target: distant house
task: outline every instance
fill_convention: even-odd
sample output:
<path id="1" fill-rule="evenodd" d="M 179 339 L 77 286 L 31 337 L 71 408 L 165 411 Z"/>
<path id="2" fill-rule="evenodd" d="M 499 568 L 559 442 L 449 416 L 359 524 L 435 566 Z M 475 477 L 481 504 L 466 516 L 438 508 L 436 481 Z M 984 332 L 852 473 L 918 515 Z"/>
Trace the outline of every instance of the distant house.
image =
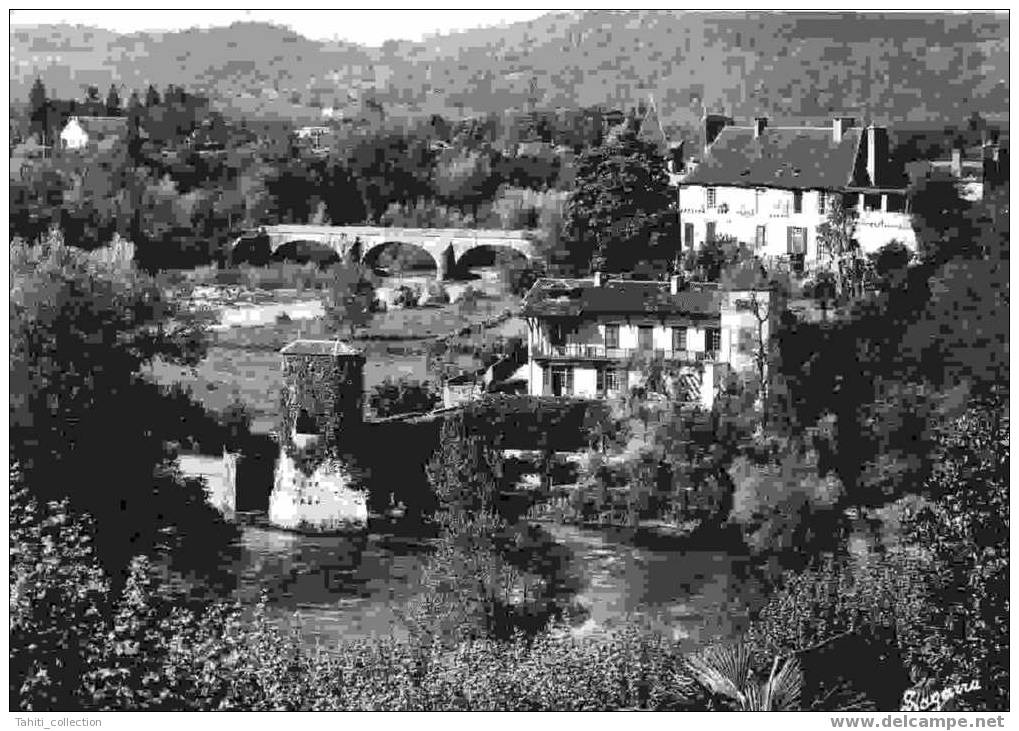
<path id="1" fill-rule="evenodd" d="M 483 386 L 477 373 L 464 373 L 447 379 L 443 385 L 443 408 L 451 408 L 478 399 L 483 393 Z"/>
<path id="2" fill-rule="evenodd" d="M 955 186 L 961 198 L 970 201 L 975 201 L 987 196 L 990 190 L 1008 181 L 1008 151 L 1007 144 L 996 138 L 977 145 L 964 146 L 958 145 L 950 148 L 948 156 L 933 156 L 929 159 L 908 163 L 906 167 L 912 180 L 923 178 L 950 182 Z"/>
<path id="3" fill-rule="evenodd" d="M 875 126 L 859 129 L 851 117 L 834 118 L 830 127 L 771 127 L 765 117 L 756 118 L 752 127 L 731 126 L 732 120 L 716 115 L 705 116 L 705 156 L 699 164 L 689 166 L 680 179 L 679 206 L 683 250 L 694 250 L 719 237 L 730 236 L 750 246 L 765 259 L 788 259 L 796 268 L 811 267 L 825 260 L 818 238 L 818 227 L 825 223 L 833 200 L 859 212 L 855 235 L 863 252 L 873 252 L 894 239 L 915 250 L 915 238 L 908 210 L 907 191 L 908 181 L 904 167 L 890 159 L 887 129 Z"/>
<path id="4" fill-rule="evenodd" d="M 60 145 L 61 149 L 76 150 L 83 149 L 92 145 L 97 145 L 102 148 L 110 147 L 126 138 L 128 129 L 126 117 L 71 116 L 60 133 Z"/>
<path id="5" fill-rule="evenodd" d="M 298 141 L 308 144 L 312 150 L 321 150 L 327 148 L 334 138 L 334 134 L 333 129 L 327 126 L 306 126 L 296 129 L 294 135 Z"/>

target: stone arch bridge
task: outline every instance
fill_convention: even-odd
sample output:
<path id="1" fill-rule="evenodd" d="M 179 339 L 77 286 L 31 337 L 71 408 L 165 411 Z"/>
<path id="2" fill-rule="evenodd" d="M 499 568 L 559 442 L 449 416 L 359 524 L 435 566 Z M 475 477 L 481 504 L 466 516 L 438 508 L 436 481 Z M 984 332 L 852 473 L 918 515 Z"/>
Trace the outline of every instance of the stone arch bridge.
<path id="1" fill-rule="evenodd" d="M 268 236 L 271 253 L 289 242 L 304 241 L 318 243 L 333 249 L 342 258 L 346 259 L 355 246 L 359 246 L 361 262 L 369 261 L 387 245 L 396 243 L 415 246 L 427 252 L 436 264 L 437 275 L 440 279 L 445 278 L 449 264 L 455 266 L 465 254 L 474 249 L 483 247 L 512 249 L 530 260 L 536 256 L 532 232 L 520 230 L 515 231 L 475 229 L 409 228 L 363 226 L 332 226 L 285 224 L 263 227 L 235 241 L 235 248 L 243 238 L 260 235 Z"/>

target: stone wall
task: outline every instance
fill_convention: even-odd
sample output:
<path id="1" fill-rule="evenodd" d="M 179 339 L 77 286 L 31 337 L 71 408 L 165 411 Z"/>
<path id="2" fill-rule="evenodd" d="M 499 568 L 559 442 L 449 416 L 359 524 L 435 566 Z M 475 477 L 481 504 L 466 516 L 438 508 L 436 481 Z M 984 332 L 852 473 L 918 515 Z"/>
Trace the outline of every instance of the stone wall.
<path id="1" fill-rule="evenodd" d="M 178 456 L 177 460 L 179 468 L 184 475 L 201 478 L 204 482 L 207 502 L 229 520 L 234 518 L 236 511 L 236 495 L 238 454 L 224 452 L 221 457 L 202 455 L 183 454 Z"/>
<path id="2" fill-rule="evenodd" d="M 308 532 L 333 532 L 364 529 L 368 519 L 367 493 L 356 485 L 350 472 L 336 459 L 324 459 L 307 475 L 285 449 L 281 448 L 275 471 L 273 491 L 270 495 L 268 517 L 269 523 L 278 528 Z"/>

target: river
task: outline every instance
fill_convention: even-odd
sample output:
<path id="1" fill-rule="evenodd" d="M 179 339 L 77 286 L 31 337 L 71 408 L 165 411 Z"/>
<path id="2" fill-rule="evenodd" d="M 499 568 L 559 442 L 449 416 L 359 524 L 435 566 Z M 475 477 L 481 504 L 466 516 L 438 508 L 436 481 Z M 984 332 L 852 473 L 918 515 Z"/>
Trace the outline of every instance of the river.
<path id="1" fill-rule="evenodd" d="M 244 603 L 253 603 L 263 591 L 268 593 L 271 614 L 282 624 L 296 623 L 307 645 L 331 646 L 341 639 L 403 634 L 398 618 L 400 606 L 420 588 L 421 568 L 427 554 L 427 540 L 373 532 L 362 538 L 302 535 L 245 525 L 235 569 L 238 597 Z M 751 577 L 747 559 L 720 551 L 654 550 L 633 545 L 620 536 L 601 530 L 551 524 L 540 525 L 569 557 L 570 582 L 575 588 L 574 601 L 585 609 L 586 616 L 574 626 L 576 635 L 596 633 L 637 616 L 688 648 L 735 637 L 746 624 L 747 612 L 761 597 L 759 585 Z"/>

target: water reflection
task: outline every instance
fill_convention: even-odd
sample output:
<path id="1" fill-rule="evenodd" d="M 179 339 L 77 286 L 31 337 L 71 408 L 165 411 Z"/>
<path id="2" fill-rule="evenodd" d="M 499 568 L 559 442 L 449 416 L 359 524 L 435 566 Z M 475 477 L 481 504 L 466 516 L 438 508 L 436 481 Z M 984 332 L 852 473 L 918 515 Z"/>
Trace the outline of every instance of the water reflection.
<path id="1" fill-rule="evenodd" d="M 580 606 L 585 614 L 577 633 L 599 632 L 635 618 L 690 647 L 736 636 L 745 626 L 749 610 L 763 594 L 746 558 L 715 551 L 653 550 L 632 545 L 610 532 L 552 524 L 518 529 L 515 547 L 508 549 L 507 559 L 524 570 L 545 577 L 557 602 Z M 338 536 L 307 536 L 250 526 L 243 529 L 237 562 L 238 598 L 249 604 L 265 591 L 274 614 L 281 622 L 292 623 L 296 612 L 303 636 L 310 644 L 331 645 L 342 639 L 406 635 L 398 620 L 399 608 L 421 588 L 421 568 L 428 555 L 432 539 L 373 532 L 357 538 Z"/>

